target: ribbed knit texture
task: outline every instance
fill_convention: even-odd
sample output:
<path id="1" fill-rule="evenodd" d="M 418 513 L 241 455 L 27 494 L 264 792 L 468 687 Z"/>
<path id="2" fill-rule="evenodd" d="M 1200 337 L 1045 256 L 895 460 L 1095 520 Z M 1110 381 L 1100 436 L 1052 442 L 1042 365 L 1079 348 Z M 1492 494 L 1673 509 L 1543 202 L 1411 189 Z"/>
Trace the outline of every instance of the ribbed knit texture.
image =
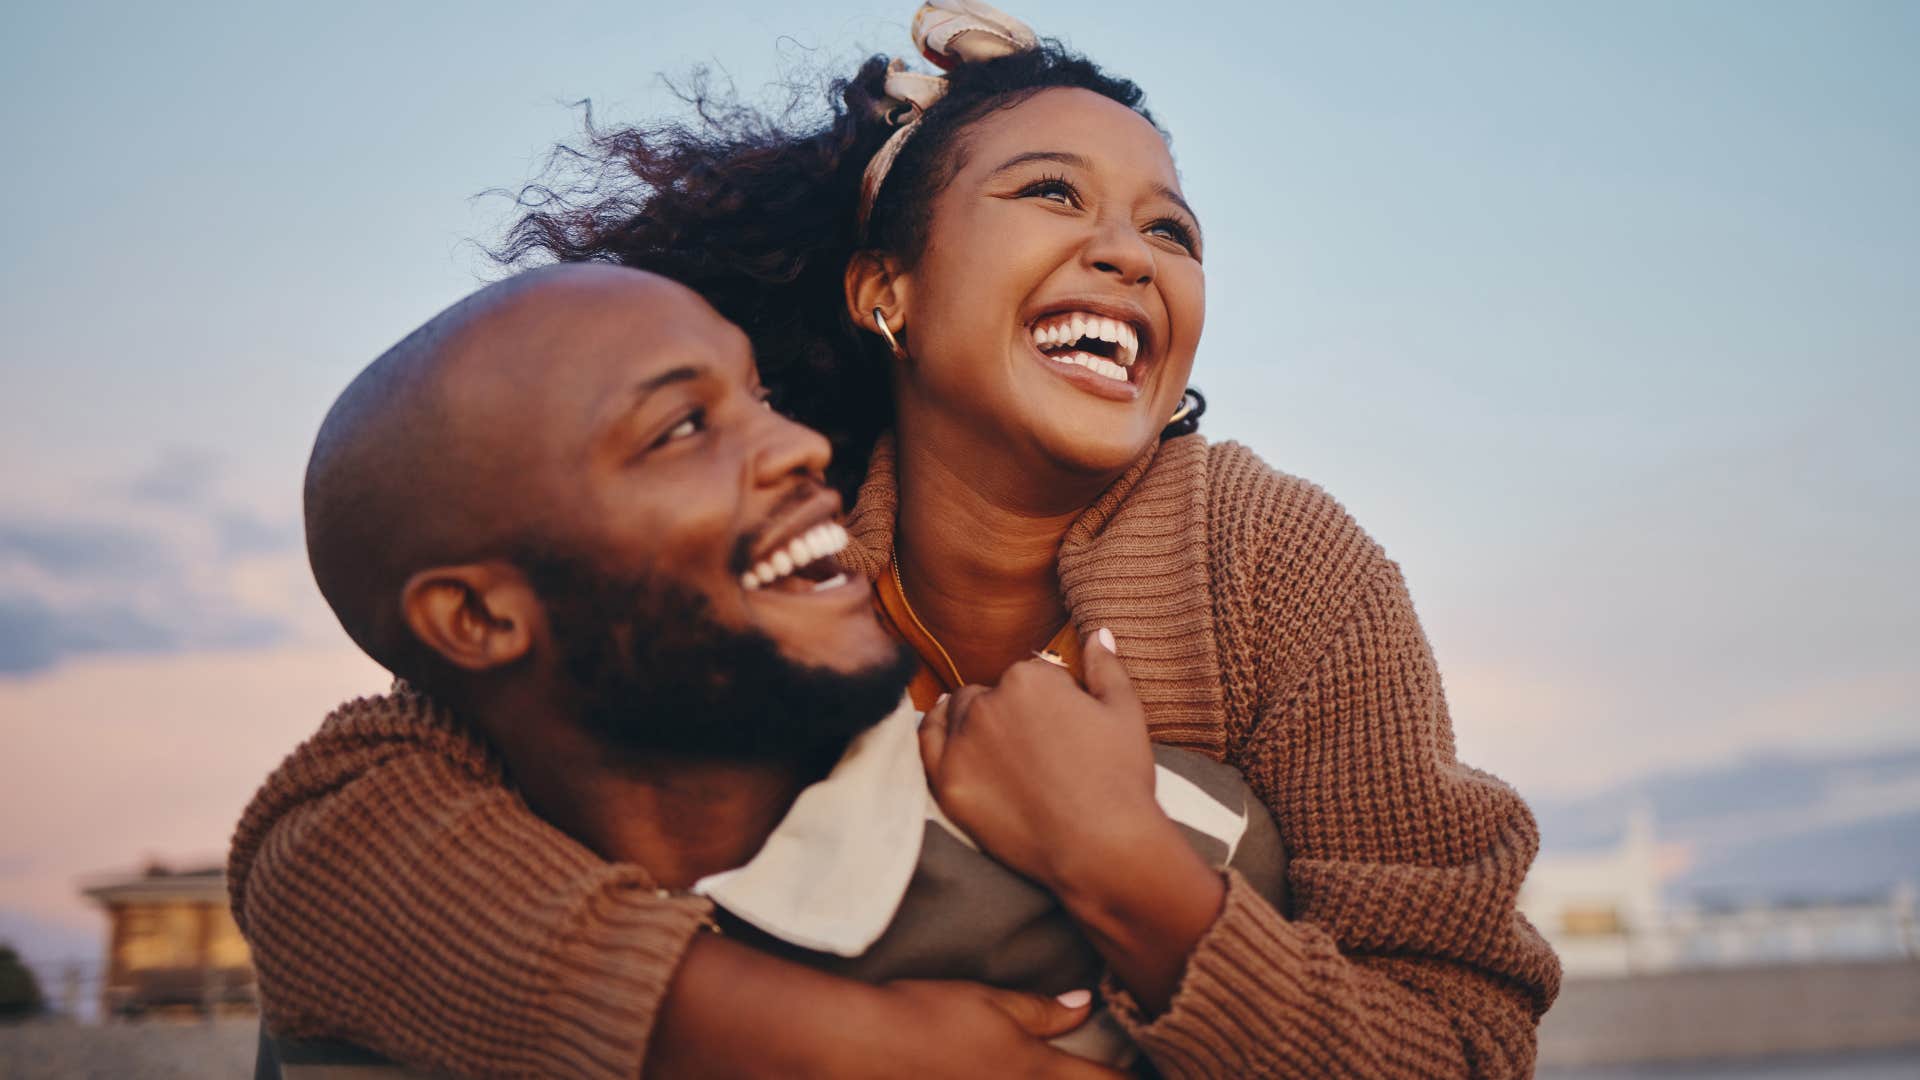
<path id="1" fill-rule="evenodd" d="M 1438 672 L 1397 568 L 1331 497 L 1309 483 L 1275 472 L 1245 448 L 1189 436 L 1166 441 L 1128 472 L 1068 531 L 1058 565 L 1064 596 L 1078 626 L 1113 630 L 1157 740 L 1219 756 L 1237 767 L 1272 810 L 1290 856 L 1291 912 L 1278 913 L 1230 873 L 1225 910 L 1197 947 L 1168 1011 L 1148 1019 L 1117 985 L 1104 988 L 1115 1012 L 1166 1077 L 1525 1076 L 1532 1070 L 1537 1022 L 1558 989 L 1558 960 L 1514 907 L 1538 838 L 1532 816 L 1513 789 L 1457 762 Z M 539 821 L 502 786 L 498 769 L 447 720 L 373 702 L 350 706 L 282 768 L 243 821 L 230 870 L 236 910 L 254 946 L 270 1022 L 356 1040 L 398 1059 L 447 1073 L 635 1076 L 671 968 L 704 913 L 704 905 L 653 896 L 637 868 L 608 866 Z M 888 567 L 897 508 L 893 445 L 882 440 L 849 523 L 848 566 L 876 577 Z"/>
<path id="2" fill-rule="evenodd" d="M 459 725 L 415 695 L 401 692 L 341 706 L 269 779 L 242 816 L 229 859 L 232 908 L 251 946 L 267 1025 L 280 1037 L 343 1039 L 436 1074 L 495 1077 L 638 1077 L 654 1015 L 681 954 L 711 913 L 707 901 L 665 896 L 636 865 L 607 863 L 538 818 L 505 786 L 498 764 Z"/>
<path id="3" fill-rule="evenodd" d="M 1210 753 L 1237 767 L 1273 812 L 1289 855 L 1290 919 L 1232 877 L 1223 914 L 1197 948 L 1170 1009 L 1149 1023 L 1117 985 L 1104 988 L 1117 1015 L 1167 1078 L 1291 1076 L 1508 1077 L 1532 1073 L 1537 1023 L 1559 988 L 1558 958 L 1514 907 L 1538 842 L 1537 826 L 1512 788 L 1457 761 L 1437 668 L 1397 567 L 1331 496 L 1308 482 L 1276 472 L 1245 447 L 1189 436 L 1169 440 L 1115 483 L 1068 531 L 1058 565 L 1063 594 L 1078 627 L 1112 629 L 1156 740 Z M 897 509 L 894 446 L 880 443 L 850 522 L 858 567 L 872 574 L 889 563 Z"/>

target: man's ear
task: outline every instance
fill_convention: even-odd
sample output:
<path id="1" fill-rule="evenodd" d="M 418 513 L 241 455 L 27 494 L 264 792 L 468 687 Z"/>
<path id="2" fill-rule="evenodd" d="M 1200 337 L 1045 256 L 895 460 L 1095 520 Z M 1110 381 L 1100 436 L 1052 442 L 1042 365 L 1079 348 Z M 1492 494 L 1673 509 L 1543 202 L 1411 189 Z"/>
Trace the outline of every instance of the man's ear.
<path id="1" fill-rule="evenodd" d="M 895 256 L 869 250 L 857 253 L 849 260 L 843 281 L 848 312 L 856 328 L 868 333 L 879 334 L 875 322 L 875 308 L 879 309 L 890 330 L 897 336 L 904 333 L 907 320 L 910 283 Z"/>
<path id="2" fill-rule="evenodd" d="M 545 614 L 533 589 L 520 572 L 508 563 L 498 561 L 432 568 L 414 573 L 403 586 L 401 605 L 404 618 L 415 637 L 454 666 L 471 671 L 484 671 L 515 663 L 532 648 L 534 630 Z"/>

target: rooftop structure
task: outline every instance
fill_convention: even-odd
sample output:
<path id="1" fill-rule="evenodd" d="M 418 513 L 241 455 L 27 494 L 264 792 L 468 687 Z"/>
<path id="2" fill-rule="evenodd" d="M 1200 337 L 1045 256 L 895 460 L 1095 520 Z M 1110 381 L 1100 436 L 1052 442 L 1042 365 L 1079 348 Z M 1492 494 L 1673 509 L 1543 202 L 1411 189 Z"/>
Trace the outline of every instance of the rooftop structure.
<path id="1" fill-rule="evenodd" d="M 1676 864 L 1673 853 L 1658 842 L 1651 812 L 1643 807 L 1631 814 L 1622 838 L 1610 849 L 1540 855 L 1521 892 L 1520 909 L 1554 946 L 1569 977 L 1634 975 L 1705 969 L 1920 958 L 1920 931 L 1916 924 L 1916 896 L 1911 886 L 1873 897 L 1762 900 L 1739 904 L 1669 903 L 1666 884 Z"/>
<path id="2" fill-rule="evenodd" d="M 130 1017 L 157 1011 L 186 1011 L 207 1014 L 222 1011 L 251 1011 L 254 1007 L 254 975 L 248 949 L 230 913 L 224 875 L 218 867 L 175 871 L 156 863 L 135 874 L 100 880 L 82 891 L 104 909 L 110 921 L 106 968 L 101 993 L 101 1014 L 106 1017 Z"/>

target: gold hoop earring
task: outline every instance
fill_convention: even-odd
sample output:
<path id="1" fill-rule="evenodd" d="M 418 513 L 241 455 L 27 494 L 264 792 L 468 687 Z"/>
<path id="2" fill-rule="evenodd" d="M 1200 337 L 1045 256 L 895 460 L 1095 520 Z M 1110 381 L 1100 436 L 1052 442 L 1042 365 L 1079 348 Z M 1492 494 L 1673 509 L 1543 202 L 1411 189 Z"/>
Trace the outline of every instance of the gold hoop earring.
<path id="1" fill-rule="evenodd" d="M 883 316 L 881 307 L 876 306 L 873 310 L 873 319 L 879 334 L 885 339 L 896 359 L 904 360 L 908 358 L 906 353 L 899 343 Z"/>
<path id="2" fill-rule="evenodd" d="M 1179 407 L 1163 428 L 1161 435 L 1163 439 L 1192 434 L 1198 431 L 1201 417 L 1206 410 L 1206 399 L 1196 388 L 1189 386 L 1185 390 Z"/>

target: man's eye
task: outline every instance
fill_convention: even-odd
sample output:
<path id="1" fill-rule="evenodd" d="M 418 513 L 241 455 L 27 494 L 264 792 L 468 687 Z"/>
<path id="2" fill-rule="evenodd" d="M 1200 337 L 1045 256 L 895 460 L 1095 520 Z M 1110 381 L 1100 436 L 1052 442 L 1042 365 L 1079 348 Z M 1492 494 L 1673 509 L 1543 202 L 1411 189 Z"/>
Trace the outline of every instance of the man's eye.
<path id="1" fill-rule="evenodd" d="M 669 443 L 698 433 L 705 428 L 706 418 L 704 410 L 696 410 L 676 424 L 659 438 L 654 445 L 655 449 Z"/>

